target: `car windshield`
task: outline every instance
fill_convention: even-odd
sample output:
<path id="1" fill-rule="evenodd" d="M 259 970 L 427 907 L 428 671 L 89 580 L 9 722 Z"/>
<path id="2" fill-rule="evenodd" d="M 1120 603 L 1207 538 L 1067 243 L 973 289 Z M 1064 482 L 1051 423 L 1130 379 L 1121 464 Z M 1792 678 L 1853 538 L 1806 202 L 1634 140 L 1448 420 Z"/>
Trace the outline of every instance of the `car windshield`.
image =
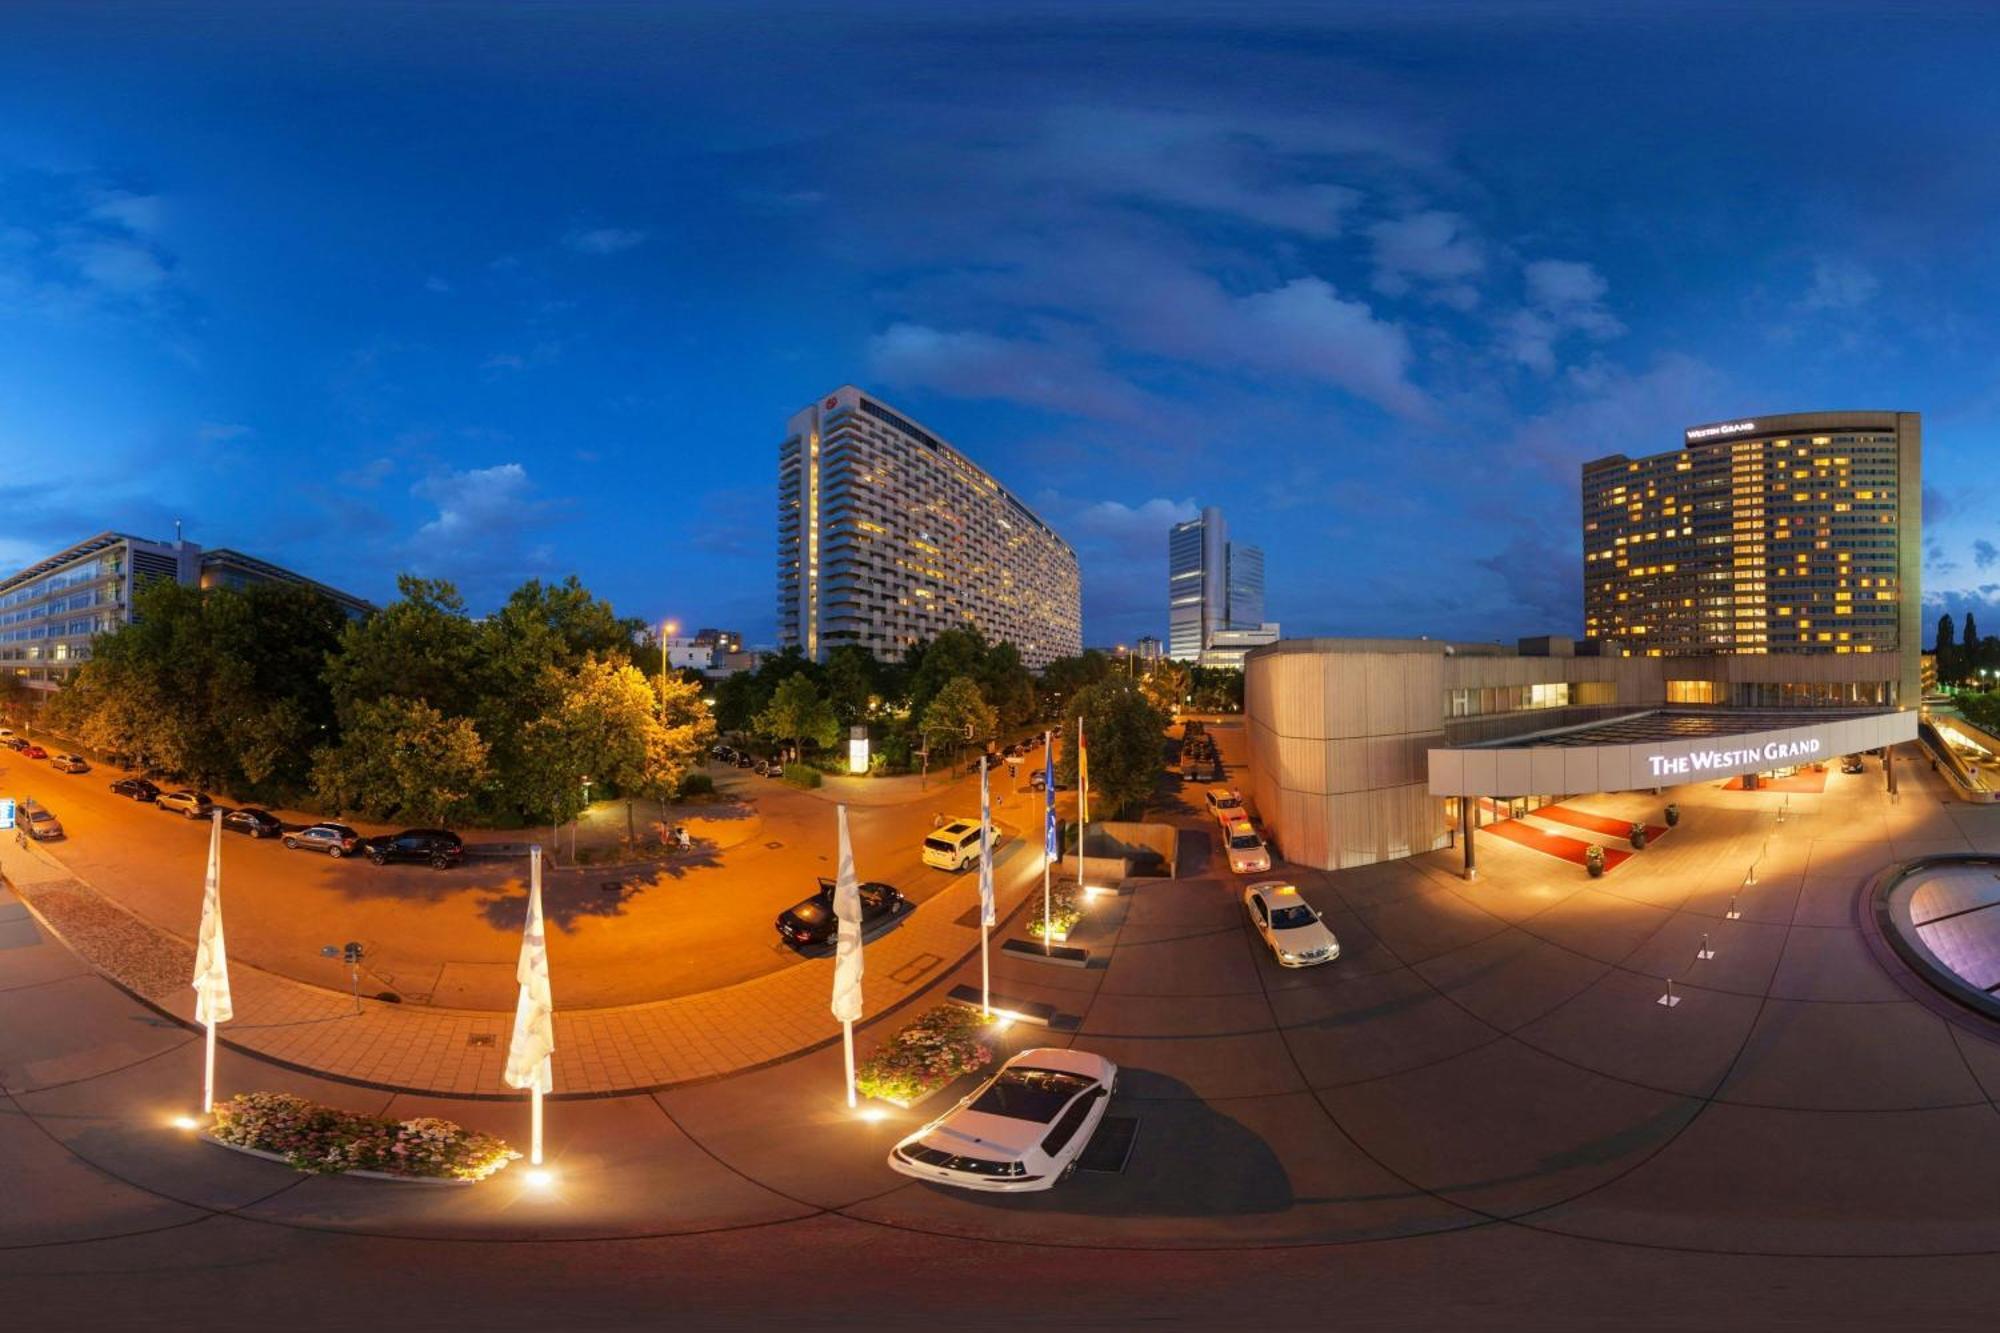
<path id="1" fill-rule="evenodd" d="M 1280 929 L 1295 928 L 1310 925 L 1317 919 L 1310 907 L 1300 904 L 1278 908 L 1272 915 L 1273 926 Z"/>
<path id="2" fill-rule="evenodd" d="M 1262 845 L 1260 839 L 1253 833 L 1245 833 L 1233 836 L 1230 840 L 1230 847 L 1235 850 L 1253 850 L 1258 848 Z"/>
<path id="3" fill-rule="evenodd" d="M 1049 1123 L 1074 1096 L 1092 1085 L 1092 1079 L 1074 1073 L 1022 1066 L 1006 1070 L 971 1103 L 970 1110 L 1038 1123 Z"/>
<path id="4" fill-rule="evenodd" d="M 1215 805 L 1220 808 L 1234 808 L 1241 805 L 1240 799 L 1232 795 L 1215 798 Z"/>

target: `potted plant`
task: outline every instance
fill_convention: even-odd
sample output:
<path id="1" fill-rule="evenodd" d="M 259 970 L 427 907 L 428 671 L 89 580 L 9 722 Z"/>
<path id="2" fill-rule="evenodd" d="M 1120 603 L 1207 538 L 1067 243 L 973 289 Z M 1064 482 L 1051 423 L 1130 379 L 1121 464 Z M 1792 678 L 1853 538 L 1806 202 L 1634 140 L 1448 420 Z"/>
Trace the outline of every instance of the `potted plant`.
<path id="1" fill-rule="evenodd" d="M 1635 851 L 1642 850 L 1646 844 L 1646 828 L 1643 823 L 1635 821 L 1630 825 L 1629 836 L 1630 844 Z"/>
<path id="2" fill-rule="evenodd" d="M 1680 813 L 1677 803 L 1668 803 L 1665 808 L 1664 815 L 1666 824 L 1669 828 L 1677 826 L 1680 818 Z"/>
<path id="3" fill-rule="evenodd" d="M 1594 878 L 1603 876 L 1605 868 L 1605 862 L 1604 849 L 1600 846 L 1593 844 L 1587 848 L 1585 862 L 1589 875 Z"/>

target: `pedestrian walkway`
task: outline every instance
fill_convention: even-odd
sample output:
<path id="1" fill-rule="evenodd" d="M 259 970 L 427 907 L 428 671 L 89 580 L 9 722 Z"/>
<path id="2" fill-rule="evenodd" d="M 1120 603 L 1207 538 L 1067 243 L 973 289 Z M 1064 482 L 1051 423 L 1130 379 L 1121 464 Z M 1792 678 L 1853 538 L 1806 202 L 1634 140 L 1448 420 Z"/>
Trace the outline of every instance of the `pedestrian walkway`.
<path id="1" fill-rule="evenodd" d="M 564 1012 L 561 949 L 550 953 L 557 1009 L 556 1095 L 601 1095 L 699 1082 L 761 1066 L 838 1039 L 839 1029 L 828 1011 L 833 960 L 813 957 L 737 985 L 652 1003 Z M 231 968 L 237 1018 L 220 1031 L 224 1046 L 338 1079 L 396 1090 L 473 1097 L 516 1097 L 501 1082 L 512 1019 L 511 1012 L 413 1008 L 309 985 L 238 963 Z M 177 1020 L 193 1025 L 193 944 L 143 921 L 65 871 L 37 847 L 20 848 L 10 841 L 0 846 L 0 873 L 42 923 L 100 972 Z M 867 944 L 864 992 L 871 1021 L 942 980 L 977 947 L 977 876 L 965 876 Z M 1003 918 L 1040 882 L 1038 847 L 1015 839 L 996 856 L 995 889 Z"/>

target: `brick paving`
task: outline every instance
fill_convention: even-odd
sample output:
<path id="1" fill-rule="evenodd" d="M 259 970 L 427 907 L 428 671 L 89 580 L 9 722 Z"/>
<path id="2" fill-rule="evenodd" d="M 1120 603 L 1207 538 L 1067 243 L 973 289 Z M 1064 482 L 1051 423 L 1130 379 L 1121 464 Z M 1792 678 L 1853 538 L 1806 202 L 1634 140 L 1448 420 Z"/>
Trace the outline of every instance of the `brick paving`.
<path id="1" fill-rule="evenodd" d="M 556 1094 L 601 1095 L 703 1081 L 773 1062 L 838 1038 L 839 1028 L 828 1011 L 833 959 L 812 958 L 736 985 L 664 1001 L 557 1013 Z M 234 961 L 231 976 L 236 1019 L 222 1028 L 218 1040 L 242 1051 L 334 1077 L 398 1090 L 459 1096 L 519 1096 L 501 1082 L 513 1014 L 385 1003 L 363 996 L 358 1014 L 351 994 L 308 985 Z M 193 943 L 143 921 L 59 868 L 39 849 L 22 850 L 0 845 L 0 872 L 31 909 L 89 964 L 181 1021 L 192 1024 Z M 966 924 L 977 902 L 977 876 L 965 876 L 866 946 L 866 1010 L 873 1019 L 945 978 L 978 947 L 979 931 Z M 1003 919 L 1040 880 L 1035 849 L 1016 841 L 996 861 L 996 891 Z M 559 939 L 550 953 L 556 1000 L 562 1004 L 562 958 Z"/>

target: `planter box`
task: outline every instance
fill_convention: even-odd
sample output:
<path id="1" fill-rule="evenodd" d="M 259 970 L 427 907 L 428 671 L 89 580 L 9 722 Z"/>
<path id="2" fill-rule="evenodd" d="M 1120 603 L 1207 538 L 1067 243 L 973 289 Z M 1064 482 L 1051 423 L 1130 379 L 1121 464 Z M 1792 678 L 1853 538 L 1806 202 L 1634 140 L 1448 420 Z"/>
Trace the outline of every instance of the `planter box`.
<path id="1" fill-rule="evenodd" d="M 950 1079 L 938 1084 L 909 1100 L 886 1096 L 874 1096 L 869 1099 L 879 1101 L 906 1111 L 915 1110 L 966 1076 L 958 1075 Z"/>
<path id="2" fill-rule="evenodd" d="M 203 1141 L 218 1147 L 276 1163 L 301 1174 L 324 1174 L 410 1184 L 452 1186 L 471 1186 L 482 1182 L 454 1178 L 402 1175 L 361 1169 L 332 1173 L 306 1172 L 294 1166 L 281 1155 L 264 1150 L 225 1142 L 203 1132 L 199 1136 Z"/>
<path id="3" fill-rule="evenodd" d="M 1079 946 L 1055 945 L 1045 950 L 1041 942 L 1031 939 L 1010 939 L 1001 944 L 1002 951 L 1011 955 L 1031 960 L 1075 967 L 1087 967 L 1091 956 L 1089 949 Z"/>

